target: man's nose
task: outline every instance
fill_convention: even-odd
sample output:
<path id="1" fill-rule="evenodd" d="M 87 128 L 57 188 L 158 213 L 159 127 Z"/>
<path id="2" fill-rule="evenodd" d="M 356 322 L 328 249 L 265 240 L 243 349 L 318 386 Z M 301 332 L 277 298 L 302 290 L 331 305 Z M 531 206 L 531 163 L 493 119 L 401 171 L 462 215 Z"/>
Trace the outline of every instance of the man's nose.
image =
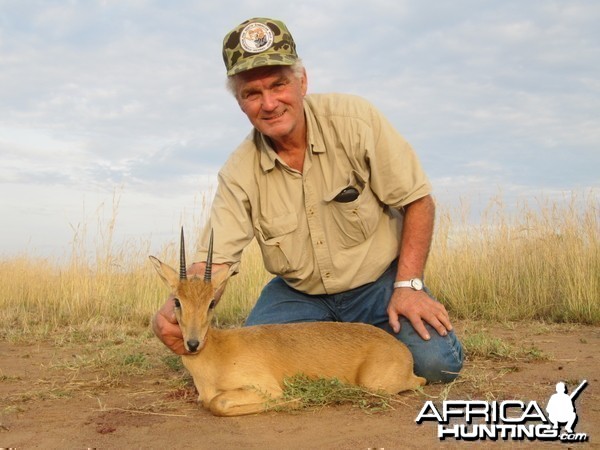
<path id="1" fill-rule="evenodd" d="M 263 93 L 262 100 L 262 106 L 261 104 L 262 109 L 268 111 L 272 111 L 276 109 L 278 105 L 278 101 L 275 95 L 267 91 L 268 92 Z"/>

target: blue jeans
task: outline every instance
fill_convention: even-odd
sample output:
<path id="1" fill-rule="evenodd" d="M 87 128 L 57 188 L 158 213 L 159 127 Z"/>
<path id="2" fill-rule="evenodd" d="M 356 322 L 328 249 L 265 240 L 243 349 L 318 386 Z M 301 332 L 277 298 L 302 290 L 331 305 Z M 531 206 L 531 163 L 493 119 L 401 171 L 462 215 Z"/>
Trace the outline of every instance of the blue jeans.
<path id="1" fill-rule="evenodd" d="M 327 295 L 308 295 L 289 287 L 279 276 L 272 279 L 264 288 L 246 322 L 245 326 L 264 324 L 319 321 L 360 322 L 374 325 L 392 334 L 409 348 L 414 358 L 414 373 L 425 378 L 430 382 L 449 382 L 456 378 L 463 365 L 463 353 L 461 345 L 453 331 L 449 332 L 447 336 L 441 336 L 429 325 L 425 324 L 432 338 L 427 341 L 420 337 L 406 318 L 400 316 L 401 330 L 395 335 L 388 322 L 387 306 L 392 294 L 396 273 L 397 264 L 393 263 L 379 279 L 372 283 L 342 293 Z"/>

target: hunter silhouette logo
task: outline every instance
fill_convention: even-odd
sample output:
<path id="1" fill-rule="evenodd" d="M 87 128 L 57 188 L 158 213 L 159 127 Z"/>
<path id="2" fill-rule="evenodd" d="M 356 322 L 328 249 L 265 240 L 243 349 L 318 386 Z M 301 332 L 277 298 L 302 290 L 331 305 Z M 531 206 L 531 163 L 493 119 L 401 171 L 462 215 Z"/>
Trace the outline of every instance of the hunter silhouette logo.
<path id="1" fill-rule="evenodd" d="M 437 435 L 440 440 L 452 439 L 469 441 L 482 440 L 529 440 L 573 442 L 588 442 L 589 436 L 585 433 L 575 433 L 574 428 L 578 419 L 574 402 L 588 384 L 585 379 L 568 395 L 565 382 L 556 383 L 556 393 L 551 395 L 544 411 L 536 401 L 525 402 L 518 400 L 495 401 L 489 402 L 481 400 L 446 400 L 438 407 L 430 400 L 425 403 L 415 420 L 417 424 L 427 421 L 434 421 L 438 423 Z M 561 433 L 561 424 L 564 424 L 564 429 Z M 454 419 L 458 423 L 451 423 Z"/>
<path id="2" fill-rule="evenodd" d="M 551 396 L 548 402 L 546 409 L 549 419 L 553 425 L 553 429 L 559 429 L 559 423 L 566 423 L 565 431 L 570 434 L 574 433 L 573 428 L 577 421 L 577 416 L 574 403 L 575 399 L 587 384 L 587 380 L 584 380 L 573 392 L 571 395 L 567 394 L 567 389 L 565 383 L 561 382 L 556 384 L 556 393 Z"/>

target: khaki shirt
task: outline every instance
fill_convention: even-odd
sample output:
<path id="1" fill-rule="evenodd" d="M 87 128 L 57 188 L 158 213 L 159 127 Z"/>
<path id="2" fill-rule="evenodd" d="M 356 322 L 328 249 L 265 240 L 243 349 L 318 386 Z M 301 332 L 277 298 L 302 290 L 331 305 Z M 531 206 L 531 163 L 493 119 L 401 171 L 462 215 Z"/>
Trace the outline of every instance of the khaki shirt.
<path id="1" fill-rule="evenodd" d="M 358 97 L 336 94 L 313 95 L 305 96 L 304 107 L 307 123 L 308 146 L 302 173 L 292 169 L 282 161 L 263 136 L 255 129 L 230 157 L 219 173 L 217 191 L 213 202 L 210 219 L 200 242 L 206 245 L 210 228 L 214 229 L 214 262 L 235 264 L 240 261 L 242 251 L 255 237 L 260 245 L 266 270 L 280 276 L 293 288 L 312 295 L 338 293 L 375 281 L 398 255 L 403 206 L 429 194 L 431 187 L 412 148 L 383 116 L 368 102 Z M 346 203 L 335 201 L 336 195 L 350 185 L 359 191 L 357 200 Z M 197 262 L 207 259 L 205 246 L 197 256 Z"/>

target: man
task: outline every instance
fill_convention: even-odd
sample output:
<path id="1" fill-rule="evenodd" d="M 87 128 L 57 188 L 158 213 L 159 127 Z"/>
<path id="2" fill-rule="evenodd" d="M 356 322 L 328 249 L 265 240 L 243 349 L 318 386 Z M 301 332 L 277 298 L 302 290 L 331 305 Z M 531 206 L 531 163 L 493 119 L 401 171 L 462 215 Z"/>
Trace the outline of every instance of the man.
<path id="1" fill-rule="evenodd" d="M 242 23 L 225 37 L 223 53 L 230 89 L 254 128 L 250 135 L 231 156 L 219 173 L 219 182 L 203 242 L 208 242 L 208 231 L 214 229 L 214 270 L 225 269 L 236 272 L 243 248 L 255 237 L 260 245 L 266 269 L 277 276 L 263 290 L 245 325 L 307 321 L 340 321 L 369 323 L 387 330 L 407 345 L 414 356 L 416 373 L 430 381 L 451 381 L 462 368 L 462 349 L 453 331 L 446 308 L 429 295 L 422 281 L 433 232 L 434 207 L 429 184 L 412 149 L 381 114 L 365 100 L 347 95 L 307 95 L 307 75 L 297 55 L 294 41 L 285 24 L 274 19 L 256 18 Z M 185 352 L 173 312 L 173 302 L 168 300 L 154 318 L 153 327 L 158 337 L 177 354 Z M 204 263 L 193 263 L 191 273 L 203 273 Z M 202 250 L 196 260 L 201 261 L 207 256 Z"/>

